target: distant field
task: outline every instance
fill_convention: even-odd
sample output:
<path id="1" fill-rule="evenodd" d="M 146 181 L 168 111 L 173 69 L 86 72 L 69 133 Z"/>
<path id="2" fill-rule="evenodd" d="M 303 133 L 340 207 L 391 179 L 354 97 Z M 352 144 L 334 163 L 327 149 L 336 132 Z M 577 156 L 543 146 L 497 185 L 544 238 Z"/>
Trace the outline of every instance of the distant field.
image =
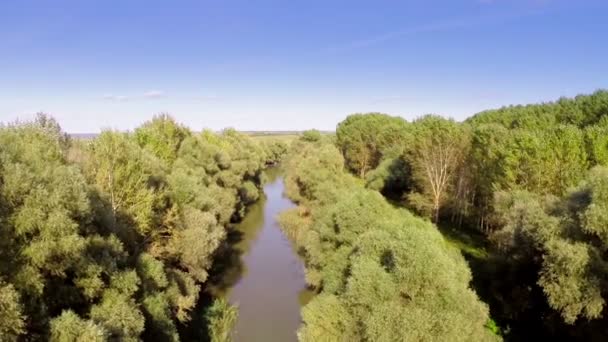
<path id="1" fill-rule="evenodd" d="M 303 132 L 295 131 L 239 131 L 242 133 L 250 136 L 257 139 L 278 139 L 291 140 L 299 136 Z M 99 135 L 98 133 L 69 133 L 68 135 L 73 138 L 78 139 L 93 139 Z M 321 131 L 322 134 L 331 134 L 334 132 L 325 131 Z"/>
<path id="2" fill-rule="evenodd" d="M 300 135 L 298 134 L 247 134 L 250 136 L 255 140 L 262 141 L 274 141 L 279 140 L 287 142 L 291 141 L 295 139 Z"/>

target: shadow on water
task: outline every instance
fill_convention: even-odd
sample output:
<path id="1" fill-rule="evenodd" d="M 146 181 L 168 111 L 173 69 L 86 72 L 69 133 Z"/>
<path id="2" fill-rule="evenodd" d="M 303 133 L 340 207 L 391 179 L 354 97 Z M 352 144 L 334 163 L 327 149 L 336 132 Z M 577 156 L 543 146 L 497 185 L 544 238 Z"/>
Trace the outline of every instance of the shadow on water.
<path id="1" fill-rule="evenodd" d="M 268 198 L 265 192 L 258 202 L 249 207 L 243 220 L 228 227 L 226 240 L 218 249 L 212 266 L 209 272 L 209 277 L 205 285 L 205 291 L 201 292 L 198 302 L 192 313 L 192 320 L 178 327 L 182 341 L 209 341 L 208 323 L 205 318 L 204 312 L 212 303 L 215 297 L 229 297 L 232 289 L 244 276 L 248 271 L 244 258 L 251 250 L 260 236 L 269 218 L 265 216 L 265 209 L 268 204 Z M 277 167 L 271 167 L 264 172 L 264 187 L 277 181 L 281 176 L 281 170 Z M 306 291 L 302 291 L 298 298 L 301 305 L 307 303 L 311 296 Z"/>
<path id="2" fill-rule="evenodd" d="M 247 213 L 242 221 L 231 226 L 227 230 L 227 238 L 217 251 L 214 259 L 214 263 L 209 273 L 209 278 L 207 284 L 207 290 L 214 296 L 223 296 L 227 295 L 229 290 L 241 279 L 246 270 L 246 266 L 241 257 L 250 250 L 253 244 L 257 239 L 264 226 L 264 208 L 268 200 L 266 195 L 262 194 L 259 201 L 258 201 L 248 208 Z M 278 167 L 273 167 L 268 169 L 264 173 L 264 185 L 275 182 L 280 176 L 281 172 Z"/>

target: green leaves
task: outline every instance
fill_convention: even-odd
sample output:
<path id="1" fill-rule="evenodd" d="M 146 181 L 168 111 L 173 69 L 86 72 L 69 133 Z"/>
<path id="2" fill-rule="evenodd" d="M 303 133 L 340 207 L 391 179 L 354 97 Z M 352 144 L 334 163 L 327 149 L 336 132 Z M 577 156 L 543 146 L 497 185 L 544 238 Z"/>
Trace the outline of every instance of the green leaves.
<path id="1" fill-rule="evenodd" d="M 20 296 L 13 286 L 2 281 L 0 281 L 0 340 L 5 341 L 17 341 L 19 336 L 25 332 L 25 326 L 24 317 L 22 313 L 22 308 L 20 302 Z"/>
<path id="2" fill-rule="evenodd" d="M 259 199 L 260 173 L 268 158 L 280 158 L 284 150 L 278 144 L 271 157 L 267 148 L 231 129 L 219 134 L 205 132 L 196 136 L 166 115 L 159 116 L 137 129 L 134 134 L 106 130 L 93 140 L 70 141 L 51 117 L 40 115 L 35 122 L 0 126 L 0 276 L 10 284 L 0 283 L 0 340 L 14 340 L 25 333 L 32 339 L 50 339 L 54 341 L 78 341 L 135 340 L 161 336 L 170 340 L 179 340 L 176 324 L 189 322 L 217 250 L 226 237 L 225 225 L 244 214 L 246 206 Z"/>
<path id="3" fill-rule="evenodd" d="M 593 273 L 591 264 L 595 262 L 591 259 L 598 257 L 593 255 L 595 251 L 588 245 L 582 242 L 571 243 L 565 240 L 556 239 L 549 242 L 546 248 L 546 252 L 543 257 L 543 268 L 540 275 L 539 283 L 542 287 L 549 303 L 554 308 L 559 310 L 566 323 L 573 324 L 580 315 L 592 320 L 599 317 L 606 302 L 602 296 L 602 282 L 600 277 Z"/>
<path id="4" fill-rule="evenodd" d="M 167 114 L 160 114 L 136 129 L 135 132 L 135 139 L 140 146 L 148 150 L 161 160 L 169 165 L 171 165 L 175 159 L 178 151 L 184 139 L 191 135 L 190 130 L 179 124 L 171 117 Z"/>
<path id="5" fill-rule="evenodd" d="M 608 245 L 606 226 L 608 219 L 605 214 L 608 207 L 608 170 L 599 167 L 592 170 L 579 188 L 573 190 L 563 198 L 558 200 L 545 198 L 525 192 L 499 193 L 496 198 L 496 207 L 502 228 L 493 234 L 494 240 L 512 262 L 539 263 L 538 284 L 542 289 L 550 306 L 559 312 L 566 323 L 573 324 L 580 318 L 593 319 L 599 318 L 605 305 L 603 290 L 607 284 L 604 277 L 608 264 L 605 255 Z"/>
<path id="6" fill-rule="evenodd" d="M 85 320 L 81 318 L 71 310 L 61 312 L 63 313 L 51 321 L 51 332 L 50 341 L 55 342 L 75 342 L 79 341 L 88 342 L 100 342 L 107 341 L 108 337 L 108 331 L 101 326 L 90 320 Z"/>
<path id="7" fill-rule="evenodd" d="M 134 341 L 138 340 L 139 335 L 143 332 L 145 323 L 143 315 L 132 298 L 115 290 L 110 289 L 104 293 L 101 303 L 93 306 L 90 313 L 92 320 L 106 329 L 112 338 L 116 338 L 127 341 Z"/>
<path id="8" fill-rule="evenodd" d="M 339 124 L 336 130 L 337 144 L 343 155 L 347 166 L 351 171 L 363 178 L 364 178 L 367 172 L 377 167 L 382 157 L 384 152 L 396 146 L 404 146 L 408 133 L 406 129 L 407 125 L 406 121 L 398 117 L 392 117 L 385 114 L 375 113 L 370 113 L 366 114 L 352 114 Z"/>
<path id="9" fill-rule="evenodd" d="M 228 303 L 226 299 L 222 298 L 218 299 L 214 300 L 213 304 L 209 307 L 205 313 L 205 320 L 207 321 L 210 332 L 210 338 L 211 342 L 229 342 L 233 340 L 231 335 L 238 316 L 238 308 Z"/>
<path id="10" fill-rule="evenodd" d="M 387 341 L 427 339 L 432 340 L 488 340 L 492 338 L 484 326 L 488 320 L 488 310 L 469 287 L 471 274 L 462 256 L 447 245 L 435 227 L 404 210 L 393 207 L 378 193 L 364 188 L 362 182 L 356 182 L 326 157 L 333 154 L 331 145 L 313 145 L 308 143 L 287 161 L 287 194 L 300 202 L 301 208 L 282 214 L 280 221 L 306 260 L 306 281 L 320 293 L 302 310 L 303 324 L 298 333 L 301 341 Z"/>

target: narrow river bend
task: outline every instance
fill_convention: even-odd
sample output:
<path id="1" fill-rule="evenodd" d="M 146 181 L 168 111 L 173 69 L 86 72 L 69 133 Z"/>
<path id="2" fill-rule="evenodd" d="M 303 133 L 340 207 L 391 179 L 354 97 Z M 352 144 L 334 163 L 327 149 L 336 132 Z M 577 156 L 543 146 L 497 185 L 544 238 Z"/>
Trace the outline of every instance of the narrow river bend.
<path id="1" fill-rule="evenodd" d="M 239 316 L 234 331 L 234 341 L 282 341 L 297 341 L 296 331 L 301 322 L 300 309 L 310 296 L 306 289 L 302 262 L 289 240 L 284 236 L 277 221 L 278 214 L 296 205 L 283 195 L 284 185 L 280 170 L 276 167 L 266 171 L 267 181 L 263 188 L 265 196 L 257 203 L 250 208 L 244 220 L 236 226 L 234 233 L 238 236 L 233 247 L 239 260 L 235 260 L 239 272 L 233 272 L 231 284 L 226 293 L 231 303 L 239 305 Z"/>

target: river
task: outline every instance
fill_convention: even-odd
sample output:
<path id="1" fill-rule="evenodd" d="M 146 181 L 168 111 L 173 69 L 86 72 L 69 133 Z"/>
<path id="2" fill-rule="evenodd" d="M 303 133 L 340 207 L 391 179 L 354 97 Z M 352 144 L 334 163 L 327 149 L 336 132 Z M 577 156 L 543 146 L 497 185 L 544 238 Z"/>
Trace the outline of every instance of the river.
<path id="1" fill-rule="evenodd" d="M 292 202 L 283 195 L 284 186 L 281 171 L 277 168 L 272 168 L 266 171 L 267 181 L 263 188 L 264 196 L 250 208 L 243 221 L 236 226 L 233 234 L 235 260 L 233 269 L 228 276 L 232 277 L 226 293 L 231 303 L 238 305 L 239 315 L 233 334 L 235 341 L 267 341 L 297 341 L 296 332 L 301 322 L 300 307 L 311 297 L 305 286 L 303 264 L 289 240 L 284 236 L 276 219 L 279 213 L 295 206 Z"/>

